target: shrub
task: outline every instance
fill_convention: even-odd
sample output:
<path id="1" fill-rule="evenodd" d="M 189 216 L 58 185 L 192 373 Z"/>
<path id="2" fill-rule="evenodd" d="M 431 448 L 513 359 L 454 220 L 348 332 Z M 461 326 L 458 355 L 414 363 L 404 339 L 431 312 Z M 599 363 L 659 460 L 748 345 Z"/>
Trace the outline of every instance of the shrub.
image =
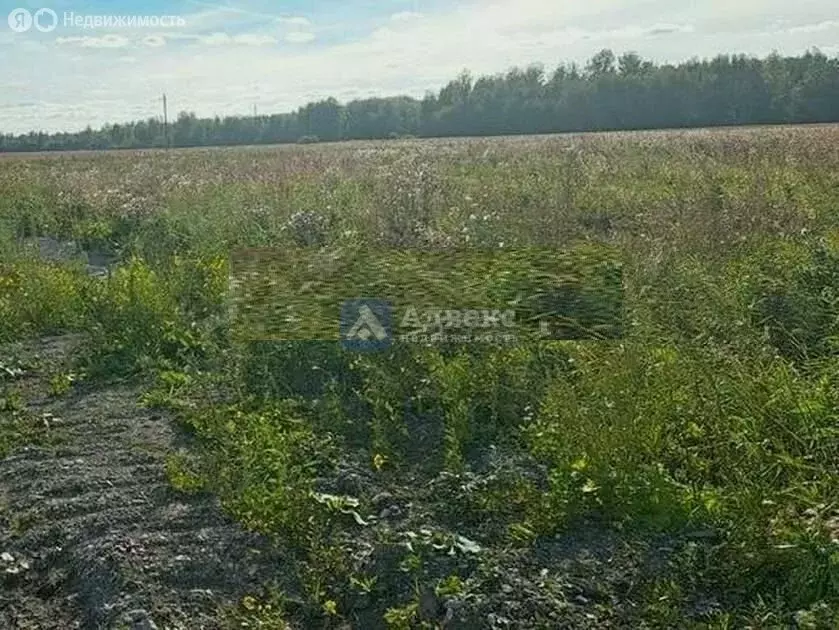
<path id="1" fill-rule="evenodd" d="M 0 266 L 0 340 L 9 341 L 22 337 L 41 335 L 51 335 L 80 330 L 85 322 L 87 288 L 91 282 L 80 267 L 69 267 L 33 261 L 23 261 Z"/>
<path id="2" fill-rule="evenodd" d="M 839 253 L 822 244 L 810 250 L 805 261 L 791 270 L 789 279 L 780 279 L 776 276 L 766 277 L 757 311 L 761 323 L 767 327 L 772 345 L 784 356 L 799 362 L 839 354 Z"/>
<path id="3" fill-rule="evenodd" d="M 92 355 L 93 370 L 101 374 L 118 375 L 129 374 L 155 367 L 170 367 L 175 363 L 185 361 L 201 350 L 200 332 L 196 323 L 187 317 L 171 284 L 146 264 L 138 260 L 133 260 L 115 271 L 109 281 L 92 288 L 86 308 L 91 324 Z"/>

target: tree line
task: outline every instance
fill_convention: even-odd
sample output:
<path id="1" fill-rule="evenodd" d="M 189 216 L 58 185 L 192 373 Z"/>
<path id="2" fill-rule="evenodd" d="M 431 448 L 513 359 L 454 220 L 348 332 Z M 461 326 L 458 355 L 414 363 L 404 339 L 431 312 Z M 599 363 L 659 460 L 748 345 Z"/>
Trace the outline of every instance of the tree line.
<path id="1" fill-rule="evenodd" d="M 266 144 L 408 137 L 481 136 L 589 131 L 675 128 L 759 124 L 839 122 L 839 58 L 830 58 L 815 49 L 797 57 L 773 54 L 763 59 L 733 54 L 675 64 L 656 64 L 631 52 L 618 56 L 610 50 L 602 50 L 583 65 L 564 63 L 549 74 L 540 64 L 476 78 L 466 71 L 439 90 L 419 100 L 405 96 L 356 100 L 343 105 L 333 98 L 307 104 L 293 112 L 273 115 L 202 118 L 184 111 L 167 128 L 156 118 L 69 133 L 0 134 L 0 151 L 28 151 Z"/>

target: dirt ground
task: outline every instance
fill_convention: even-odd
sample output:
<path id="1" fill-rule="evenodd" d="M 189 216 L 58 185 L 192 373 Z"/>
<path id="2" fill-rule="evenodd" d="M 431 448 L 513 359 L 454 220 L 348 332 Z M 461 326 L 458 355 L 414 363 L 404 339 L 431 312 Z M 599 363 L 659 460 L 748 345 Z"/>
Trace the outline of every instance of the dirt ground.
<path id="1" fill-rule="evenodd" d="M 14 384 L 22 392 L 28 411 L 44 420 L 50 440 L 46 446 L 22 448 L 0 462 L 0 629 L 70 630 L 74 628 L 197 629 L 223 627 L 219 608 L 236 602 L 282 571 L 281 560 L 264 540 L 245 532 L 228 519 L 212 497 L 183 495 L 170 488 L 165 473 L 166 454 L 177 451 L 184 439 L 169 419 L 138 404 L 140 391 L 136 386 L 117 385 L 103 389 L 78 388 L 63 397 L 50 396 L 46 372 L 66 359 L 74 340 L 61 337 L 7 350 L 35 366 Z"/>

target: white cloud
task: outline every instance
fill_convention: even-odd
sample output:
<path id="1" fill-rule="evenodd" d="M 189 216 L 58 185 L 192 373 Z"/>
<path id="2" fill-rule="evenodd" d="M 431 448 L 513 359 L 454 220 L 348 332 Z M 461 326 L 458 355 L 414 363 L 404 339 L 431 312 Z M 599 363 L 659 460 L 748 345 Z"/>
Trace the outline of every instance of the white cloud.
<path id="1" fill-rule="evenodd" d="M 691 25 L 683 24 L 679 25 L 675 24 L 656 24 L 646 29 L 645 34 L 648 35 L 664 35 L 684 33 L 692 33 L 696 29 Z"/>
<path id="2" fill-rule="evenodd" d="M 179 39 L 191 39 L 208 46 L 228 46 L 232 45 L 263 46 L 277 44 L 279 40 L 275 37 L 269 35 L 251 34 L 245 34 L 231 35 L 227 33 L 219 32 L 204 36 L 180 35 Z"/>
<path id="3" fill-rule="evenodd" d="M 284 17 L 279 19 L 279 23 L 286 24 L 296 26 L 310 26 L 311 24 L 310 20 L 304 17 Z"/>
<path id="4" fill-rule="evenodd" d="M 278 39 L 270 35 L 248 34 L 241 34 L 233 37 L 233 41 L 237 44 L 252 46 L 260 46 L 273 45 L 278 43 Z"/>
<path id="5" fill-rule="evenodd" d="M 157 35 L 150 35 L 143 38 L 142 43 L 146 46 L 152 48 L 158 48 L 162 47 L 166 45 L 166 40 L 163 36 Z"/>
<path id="6" fill-rule="evenodd" d="M 64 45 L 79 46 L 85 48 L 120 48 L 127 47 L 131 42 L 125 37 L 117 35 L 105 35 L 101 37 L 84 36 L 78 37 L 59 37 L 55 40 L 57 45 Z"/>
<path id="7" fill-rule="evenodd" d="M 789 32 L 795 34 L 799 33 L 804 34 L 813 33 L 817 33 L 839 28 L 839 21 L 831 20 L 827 20 L 818 23 L 799 26 L 789 28 Z"/>
<path id="8" fill-rule="evenodd" d="M 286 42 L 296 44 L 302 44 L 312 42 L 315 38 L 315 34 L 308 32 L 299 32 L 295 31 L 287 34 L 284 38 Z"/>
<path id="9" fill-rule="evenodd" d="M 184 38 L 195 39 L 208 46 L 221 45 L 229 45 L 233 39 L 226 33 L 218 32 L 205 36 L 184 36 Z"/>
<path id="10" fill-rule="evenodd" d="M 393 14 L 390 19 L 393 21 L 400 22 L 422 19 L 425 16 L 421 13 L 409 11 L 404 11 Z"/>

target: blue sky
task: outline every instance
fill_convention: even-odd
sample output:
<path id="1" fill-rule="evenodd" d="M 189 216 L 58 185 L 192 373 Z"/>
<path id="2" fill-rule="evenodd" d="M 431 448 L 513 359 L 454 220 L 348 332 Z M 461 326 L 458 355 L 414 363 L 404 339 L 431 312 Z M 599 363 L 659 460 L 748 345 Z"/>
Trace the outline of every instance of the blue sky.
<path id="1" fill-rule="evenodd" d="M 0 132 L 69 130 L 160 115 L 160 94 L 168 94 L 172 116 L 184 109 L 202 116 L 248 114 L 256 106 L 261 113 L 288 111 L 311 100 L 334 95 L 342 101 L 376 95 L 406 94 L 420 96 L 428 89 L 436 89 L 466 67 L 477 74 L 503 71 L 512 66 L 543 62 L 549 70 L 560 61 L 583 61 L 605 46 L 619 52 L 631 50 L 658 61 L 677 61 L 729 51 L 763 55 L 774 51 L 796 54 L 817 46 L 829 55 L 839 54 L 839 11 L 834 0 L 584 0 L 284 0 L 230 0 L 226 2 L 195 0 L 0 0 Z M 78 28 L 64 23 L 65 12 L 81 16 L 177 16 L 183 23 L 162 26 Z M 20 7 L 31 12 L 49 7 L 58 15 L 58 26 L 50 32 L 12 30 L 6 16 Z"/>

